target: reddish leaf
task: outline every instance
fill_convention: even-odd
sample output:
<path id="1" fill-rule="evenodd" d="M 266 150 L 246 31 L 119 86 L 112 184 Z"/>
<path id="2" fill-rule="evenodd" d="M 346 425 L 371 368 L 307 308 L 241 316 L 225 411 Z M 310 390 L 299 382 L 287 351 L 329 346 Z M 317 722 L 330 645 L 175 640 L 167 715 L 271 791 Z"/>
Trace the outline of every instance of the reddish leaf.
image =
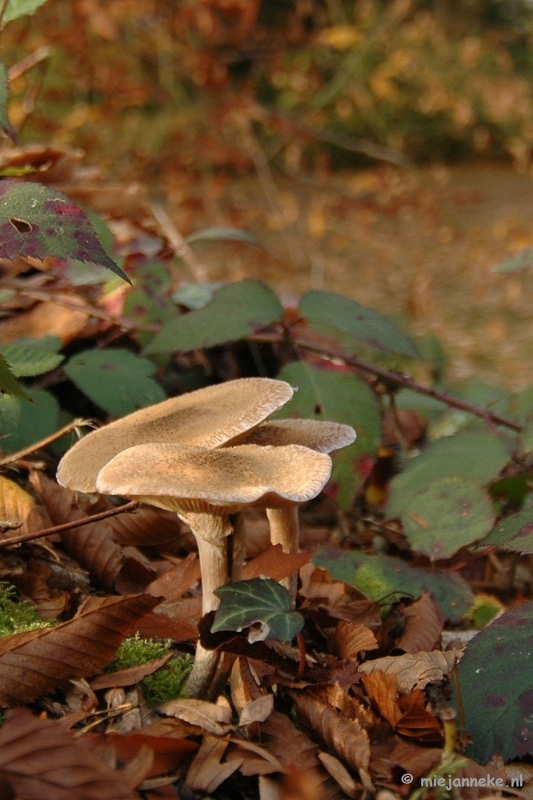
<path id="1" fill-rule="evenodd" d="M 404 610 L 405 626 L 405 631 L 395 648 L 411 654 L 433 650 L 439 639 L 442 631 L 442 617 L 434 601 L 428 593 L 424 593 L 420 598 Z"/>
<path id="2" fill-rule="evenodd" d="M 39 184 L 14 180 L 1 180 L 0 188 L 0 258 L 11 260 L 18 256 L 30 257 L 43 260 L 47 257 L 55 257 L 63 260 L 72 259 L 105 267 L 129 282 L 129 278 L 106 253 L 85 213 L 68 198 L 58 191 Z"/>
<path id="3" fill-rule="evenodd" d="M 56 800 L 134 800 L 138 796 L 126 786 L 120 773 L 111 769 L 86 751 L 84 743 L 80 740 L 74 740 L 60 723 L 35 718 L 27 711 L 16 711 L 6 722 L 0 730 L 0 771 L 6 783 L 19 797 L 23 796 L 29 800 L 41 800 L 46 797 Z"/>
<path id="4" fill-rule="evenodd" d="M 17 634 L 0 639 L 0 703 L 8 706 L 17 705 L 34 699 L 52 691 L 57 687 L 65 684 L 68 680 L 92 675 L 111 662 L 119 645 L 138 620 L 158 603 L 158 599 L 144 594 L 126 597 L 90 598 L 83 605 L 74 619 L 56 627 Z"/>
<path id="5" fill-rule="evenodd" d="M 278 581 L 282 580 L 301 568 L 310 561 L 313 552 L 303 552 L 291 554 L 282 552 L 282 545 L 270 545 L 265 551 L 244 566 L 242 578 L 246 580 L 266 576 Z"/>
<path id="6" fill-rule="evenodd" d="M 90 681 L 90 686 L 93 691 L 110 688 L 118 687 L 131 686 L 137 684 L 146 677 L 165 665 L 173 655 L 169 654 L 158 659 L 153 660 L 141 665 L 102 674 Z"/>

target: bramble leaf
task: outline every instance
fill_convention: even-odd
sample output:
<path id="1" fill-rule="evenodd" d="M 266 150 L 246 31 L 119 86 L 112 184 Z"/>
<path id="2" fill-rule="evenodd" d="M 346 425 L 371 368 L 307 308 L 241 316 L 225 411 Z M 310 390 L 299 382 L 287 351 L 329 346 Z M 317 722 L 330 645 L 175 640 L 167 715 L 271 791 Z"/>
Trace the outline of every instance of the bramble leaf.
<path id="1" fill-rule="evenodd" d="M 12 396 L 27 400 L 30 399 L 28 395 L 16 380 L 13 371 L 13 369 L 4 356 L 0 351 L 0 391 Z"/>
<path id="2" fill-rule="evenodd" d="M 238 631 L 260 621 L 268 630 L 266 636 L 281 641 L 290 641 L 302 630 L 304 623 L 303 617 L 297 612 L 293 611 L 289 592 L 277 582 L 269 578 L 258 578 L 225 585 L 215 590 L 215 594 L 221 598 L 220 606 L 215 615 L 212 632 L 227 630 Z"/>
<path id="3" fill-rule="evenodd" d="M 384 316 L 344 296 L 329 292 L 313 290 L 303 296 L 299 305 L 299 310 L 311 327 L 316 327 L 334 336 L 335 331 L 350 335 L 371 346 L 390 352 L 417 359 L 419 354 L 412 340 Z"/>
<path id="4" fill-rule="evenodd" d="M 0 181 L 0 258 L 12 260 L 17 256 L 30 257 L 42 260 L 49 256 L 64 260 L 72 259 L 105 267 L 129 282 L 129 278 L 105 251 L 86 214 L 67 197 L 57 190 L 36 183 L 7 179 Z"/>
<path id="5" fill-rule="evenodd" d="M 7 4 L 6 9 L 2 18 L 2 23 L 4 24 L 25 15 L 31 15 L 42 5 L 47 1 L 45 0 L 9 0 Z"/>

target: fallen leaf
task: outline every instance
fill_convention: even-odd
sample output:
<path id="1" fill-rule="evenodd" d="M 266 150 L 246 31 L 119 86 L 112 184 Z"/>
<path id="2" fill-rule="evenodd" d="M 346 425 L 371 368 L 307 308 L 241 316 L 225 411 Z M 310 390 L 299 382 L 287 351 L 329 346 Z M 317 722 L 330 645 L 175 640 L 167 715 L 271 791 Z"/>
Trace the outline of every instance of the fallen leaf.
<path id="1" fill-rule="evenodd" d="M 414 688 L 424 688 L 428 683 L 441 681 L 445 677 L 449 675 L 458 658 L 458 653 L 454 651 L 434 651 L 429 653 L 423 652 L 415 654 L 408 654 L 397 656 L 390 656 L 363 663 L 359 667 L 360 672 L 369 675 L 376 671 L 387 673 L 393 673 L 398 675 L 398 691 L 402 693 L 410 692 Z"/>
<path id="2" fill-rule="evenodd" d="M 16 634 L 0 639 L 0 704 L 11 706 L 27 702 L 50 692 L 73 678 L 80 678 L 92 675 L 111 662 L 119 645 L 138 620 L 158 603 L 157 599 L 147 595 L 136 595 L 128 597 L 92 597 L 86 600 L 73 619 L 56 627 Z"/>
<path id="3" fill-rule="evenodd" d="M 282 772 L 283 768 L 279 760 L 265 749 L 265 748 L 245 739 L 241 739 L 231 738 L 229 748 L 226 754 L 226 760 L 229 761 L 235 758 L 242 760 L 239 770 L 244 776 L 271 774 L 275 772 Z"/>
<path id="4" fill-rule="evenodd" d="M 181 698 L 164 703 L 158 707 L 158 712 L 183 720 L 199 727 L 210 733 L 221 736 L 229 732 L 232 728 L 231 723 L 232 712 L 229 703 L 221 697 L 219 702 L 215 703 L 189 698 Z"/>
<path id="5" fill-rule="evenodd" d="M 402 716 L 402 712 L 397 702 L 398 690 L 398 677 L 395 673 L 387 674 L 377 671 L 371 674 L 363 676 L 363 683 L 368 694 L 380 713 L 387 721 L 393 730 L 395 729 Z"/>
<path id="6" fill-rule="evenodd" d="M 277 581 L 280 581 L 297 571 L 302 567 L 309 562 L 312 556 L 312 552 L 303 552 L 291 554 L 284 553 L 281 544 L 276 545 L 271 545 L 262 553 L 250 561 L 244 566 L 242 576 L 244 580 L 248 580 L 265 576 Z"/>
<path id="7" fill-rule="evenodd" d="M 357 798 L 361 792 L 361 784 L 357 784 L 349 773 L 339 760 L 327 753 L 320 753 L 318 757 L 323 766 L 331 776 L 339 785 L 345 794 L 350 798 Z"/>
<path id="8" fill-rule="evenodd" d="M 130 686 L 138 683 L 143 680 L 146 676 L 151 674 L 166 664 L 168 660 L 172 657 L 172 653 L 161 658 L 153 660 L 141 665 L 102 674 L 91 680 L 90 685 L 91 689 L 95 691 L 108 688 Z"/>
<path id="9" fill-rule="evenodd" d="M 340 620 L 337 626 L 334 641 L 334 651 L 341 659 L 356 659 L 358 655 L 361 651 L 370 651 L 378 648 L 377 640 L 371 630 L 366 626 L 357 622 L 351 622 Z"/>
<path id="10" fill-rule="evenodd" d="M 246 704 L 240 714 L 239 721 L 239 726 L 242 727 L 249 725 L 255 722 L 263 722 L 271 715 L 274 705 L 274 695 L 265 695 Z"/>
<path id="11" fill-rule="evenodd" d="M 0 475 L 0 535 L 2 531 L 2 524 L 7 532 L 7 536 L 20 535 L 27 535 L 39 529 L 43 523 L 43 516 L 32 496 L 16 483 Z"/>
<path id="12" fill-rule="evenodd" d="M 443 620 L 438 608 L 429 593 L 423 593 L 420 598 L 415 601 L 403 611 L 405 622 L 405 631 L 395 648 L 410 653 L 432 651 L 438 642 L 443 628 Z"/>
<path id="13" fill-rule="evenodd" d="M 221 763 L 229 742 L 228 738 L 222 739 L 216 736 L 205 734 L 200 749 L 189 769 L 185 783 L 186 787 L 195 791 L 204 792 L 208 795 L 215 791 L 219 786 L 239 768 L 243 759 L 235 759 L 227 763 Z"/>
<path id="14" fill-rule="evenodd" d="M 180 599 L 194 584 L 200 580 L 201 574 L 199 560 L 196 554 L 192 553 L 188 557 L 156 579 L 146 587 L 145 591 L 150 594 L 164 598 L 164 602 L 160 608 L 164 607 L 165 603 L 174 601 Z"/>
<path id="15" fill-rule="evenodd" d="M 0 731 L 0 773 L 10 788 L 20 797 L 24 796 L 28 800 L 41 800 L 45 797 L 50 797 L 54 800 L 135 800 L 138 796 L 124 783 L 122 774 L 111 769 L 88 752 L 82 740 L 73 740 L 67 730 L 60 723 L 35 718 L 28 711 L 18 711 L 10 715 Z"/>

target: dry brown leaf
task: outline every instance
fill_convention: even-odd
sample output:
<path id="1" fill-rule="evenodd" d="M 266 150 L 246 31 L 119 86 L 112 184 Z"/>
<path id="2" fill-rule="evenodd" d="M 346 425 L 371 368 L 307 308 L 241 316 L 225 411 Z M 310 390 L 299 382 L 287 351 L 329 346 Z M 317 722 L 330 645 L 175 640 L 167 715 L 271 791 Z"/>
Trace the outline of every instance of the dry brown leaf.
<path id="1" fill-rule="evenodd" d="M 300 573 L 302 581 L 302 585 L 300 589 L 300 594 L 308 600 L 319 598 L 327 600 L 330 606 L 334 606 L 341 602 L 345 598 L 346 590 L 344 583 L 333 580 L 327 571 L 316 567 L 311 563 L 306 565 L 302 568 Z"/>
<path id="2" fill-rule="evenodd" d="M 335 800 L 339 795 L 338 786 L 323 768 L 318 759 L 319 748 L 307 735 L 300 730 L 284 715 L 278 712 L 274 711 L 261 727 L 264 745 L 268 748 L 268 752 L 277 758 L 288 774 L 291 770 L 303 775 L 311 775 L 313 779 L 313 785 L 316 789 L 319 800 Z"/>
<path id="3" fill-rule="evenodd" d="M 186 606 L 184 619 L 170 618 L 163 614 L 154 613 L 150 613 L 143 617 L 138 624 L 137 629 L 141 636 L 148 638 L 162 638 L 171 639 L 176 642 L 185 641 L 198 638 L 198 631 L 197 624 L 194 618 L 190 616 L 190 607 L 187 603 Z M 201 598 L 194 598 L 196 613 L 196 620 L 199 620 L 201 616 Z"/>
<path id="4" fill-rule="evenodd" d="M 414 688 L 424 688 L 428 683 L 441 681 L 444 677 L 449 675 L 458 657 L 458 653 L 454 651 L 434 651 L 429 653 L 425 652 L 386 657 L 366 662 L 359 666 L 359 672 L 369 675 L 376 671 L 380 671 L 388 674 L 393 673 L 398 675 L 398 692 L 403 693 L 409 692 Z"/>
<path id="5" fill-rule="evenodd" d="M 392 749 L 389 748 L 386 757 L 388 762 L 399 766 L 413 775 L 415 779 L 427 774 L 431 769 L 435 767 L 441 762 L 442 750 L 438 748 L 430 748 L 421 746 L 397 737 L 394 745 Z"/>
<path id="6" fill-rule="evenodd" d="M 250 667 L 248 660 L 244 658 L 236 658 L 231 671 L 230 680 L 231 697 L 233 705 L 239 714 L 250 701 L 258 699 L 263 695 Z"/>
<path id="7" fill-rule="evenodd" d="M 99 735 L 112 743 L 117 760 L 126 763 L 137 757 L 140 749 L 144 746 L 148 746 L 153 754 L 153 761 L 146 777 L 153 777 L 163 774 L 173 772 L 181 764 L 198 751 L 198 744 L 180 736 L 168 735 L 153 735 L 150 731 L 155 730 L 154 726 L 148 726 L 142 730 L 124 734 L 111 732 Z"/>
<path id="8" fill-rule="evenodd" d="M 240 714 L 239 721 L 239 726 L 242 727 L 249 725 L 255 722 L 263 722 L 269 717 L 273 710 L 274 704 L 274 695 L 265 695 L 246 704 Z"/>
<path id="9" fill-rule="evenodd" d="M 166 602 L 172 602 L 181 598 L 194 584 L 200 580 L 201 574 L 199 560 L 196 554 L 192 553 L 189 556 L 166 572 L 151 583 L 146 587 L 145 591 L 157 597 L 162 597 L 166 600 L 160 607 L 160 612 L 164 607 Z"/>
<path id="10" fill-rule="evenodd" d="M 46 523 L 43 515 L 32 496 L 16 483 L 0 475 L 0 536 L 27 535 L 41 528 Z"/>
<path id="11" fill-rule="evenodd" d="M 239 768 L 244 760 L 236 758 L 227 763 L 222 763 L 222 759 L 229 743 L 229 739 L 205 734 L 200 748 L 187 774 L 185 785 L 190 789 L 211 794 L 229 777 Z"/>
<path id="12" fill-rule="evenodd" d="M 83 310 L 85 303 L 74 295 L 69 294 L 55 296 L 60 302 L 49 301 L 36 303 L 30 310 L 0 321 L 0 342 L 7 343 L 26 337 L 40 339 L 46 336 L 55 336 L 61 339 L 63 345 L 67 344 L 80 334 L 89 319 L 89 314 Z"/>
<path id="13" fill-rule="evenodd" d="M 75 591 L 81 591 L 84 595 L 89 591 L 89 585 L 87 580 L 81 572 L 74 572 L 63 568 L 57 563 L 44 561 L 37 558 L 30 558 L 23 573 L 18 576 L 10 576 L 10 580 L 18 589 L 23 599 L 29 599 L 36 605 L 39 615 L 45 619 L 55 619 L 66 610 L 70 602 L 70 592 Z"/>
<path id="14" fill-rule="evenodd" d="M 399 707 L 397 702 L 398 690 L 398 677 L 395 673 L 387 674 L 377 671 L 371 674 L 363 676 L 363 683 L 368 694 L 380 713 L 389 723 L 394 730 L 402 716 L 402 712 Z"/>
<path id="15" fill-rule="evenodd" d="M 229 704 L 222 695 L 216 703 L 189 698 L 176 699 L 165 703 L 158 707 L 159 712 L 185 721 L 200 727 L 209 733 L 221 736 L 229 732 L 232 728 L 231 724 L 232 712 Z"/>
<path id="16" fill-rule="evenodd" d="M 370 629 L 366 626 L 356 622 L 351 622 L 340 620 L 338 624 L 334 640 L 334 651 L 341 659 L 356 659 L 360 652 L 377 649 L 378 645 L 376 638 Z"/>
<path id="17" fill-rule="evenodd" d="M 422 690 L 416 689 L 406 695 L 399 696 L 398 704 L 402 712 L 402 717 L 398 722 L 395 729 L 398 734 L 415 739 L 422 742 L 440 742 L 443 738 L 443 731 L 441 725 L 436 717 L 429 713 L 426 709 L 427 700 Z"/>
<path id="18" fill-rule="evenodd" d="M 407 653 L 416 653 L 432 651 L 438 642 L 442 631 L 442 617 L 434 601 L 428 593 L 424 594 L 403 611 L 405 622 L 405 630 L 400 640 L 396 645 L 396 649 L 402 650 Z"/>
<path id="19" fill-rule="evenodd" d="M 108 673 L 104 673 L 90 681 L 91 688 L 95 691 L 108 688 L 129 686 L 137 684 L 147 676 L 151 674 L 166 664 L 168 660 L 172 657 L 172 653 L 161 658 L 153 660 L 141 665 Z"/>
<path id="20" fill-rule="evenodd" d="M 73 740 L 65 728 L 56 722 L 38 719 L 25 711 L 17 711 L 7 719 L 0 731 L 0 771 L 8 785 L 20 797 L 30 800 L 42 800 L 45 796 L 57 800 L 134 800 L 138 797 L 124 782 L 121 773 L 111 769 L 88 752 L 82 740 Z"/>
<path id="21" fill-rule="evenodd" d="M 370 747 L 368 734 L 362 727 L 358 720 L 350 720 L 316 697 L 308 693 L 294 693 L 292 695 L 295 701 L 298 714 L 306 726 L 319 736 L 334 753 L 353 769 L 367 771 L 370 757 Z"/>
<path id="22" fill-rule="evenodd" d="M 247 580 L 264 576 L 268 577 L 274 580 L 279 581 L 289 576 L 300 569 L 309 562 L 312 556 L 312 552 L 301 552 L 293 554 L 284 553 L 282 549 L 282 545 L 271 545 L 262 553 L 246 564 L 243 569 L 242 577 Z"/>
<path id="23" fill-rule="evenodd" d="M 110 522 L 114 539 L 120 544 L 134 546 L 158 546 L 171 545 L 183 536 L 180 520 L 175 514 L 167 514 L 145 505 L 131 514 L 124 514 L 113 518 Z"/>
<path id="24" fill-rule="evenodd" d="M 156 605 L 158 600 L 148 595 L 136 595 L 127 597 L 88 598 L 72 620 L 56 627 L 16 634 L 0 639 L 0 703 L 9 706 L 22 704 L 52 691 L 73 678 L 80 678 L 92 675 L 112 661 L 117 648 L 139 619 Z"/>
<path id="25" fill-rule="evenodd" d="M 121 770 L 121 776 L 126 784 L 132 788 L 138 787 L 151 773 L 154 761 L 154 754 L 152 748 L 144 742 L 140 747 L 135 757 L 124 766 Z"/>
<path id="26" fill-rule="evenodd" d="M 327 753 L 320 753 L 318 757 L 323 766 L 331 776 L 339 785 L 347 796 L 351 798 L 355 798 L 359 796 L 361 792 L 361 785 L 356 783 L 346 769 L 338 759 Z"/>
<path id="27" fill-rule="evenodd" d="M 248 740 L 231 738 L 230 745 L 226 754 L 226 760 L 230 761 L 236 758 L 243 760 L 238 770 L 245 776 L 271 774 L 277 772 L 283 772 L 283 768 L 279 760 L 264 748 Z"/>

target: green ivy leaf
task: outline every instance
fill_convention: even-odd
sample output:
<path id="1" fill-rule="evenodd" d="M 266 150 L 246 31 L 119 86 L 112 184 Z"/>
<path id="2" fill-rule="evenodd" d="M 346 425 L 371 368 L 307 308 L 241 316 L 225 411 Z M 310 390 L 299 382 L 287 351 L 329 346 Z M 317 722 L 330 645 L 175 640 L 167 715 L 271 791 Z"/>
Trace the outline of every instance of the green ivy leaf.
<path id="1" fill-rule="evenodd" d="M 346 297 L 331 292 L 312 290 L 302 297 L 298 308 L 309 325 L 334 335 L 335 331 L 350 335 L 367 344 L 386 351 L 417 359 L 419 355 L 413 340 L 402 332 L 384 316 Z"/>
<path id="2" fill-rule="evenodd" d="M 86 214 L 68 198 L 58 191 L 36 183 L 6 179 L 0 181 L 0 258 L 12 260 L 17 256 L 32 257 L 41 260 L 49 256 L 65 260 L 72 259 L 105 267 L 130 283 L 128 277 L 104 250 Z"/>
<path id="3" fill-rule="evenodd" d="M 349 551 L 327 546 L 319 549 L 314 555 L 312 561 L 316 566 L 327 570 L 334 579 L 343 581 L 356 587 L 370 599 L 379 602 L 386 608 L 403 597 L 418 598 L 424 592 L 430 593 L 439 606 L 445 618 L 456 622 L 473 604 L 473 593 L 464 579 L 456 573 L 433 569 L 413 568 L 398 558 L 384 555 L 368 555 L 356 550 Z"/>
<path id="4" fill-rule="evenodd" d="M 0 62 L 0 128 L 5 135 L 15 144 L 17 140 L 17 135 L 15 130 L 11 124 L 9 119 L 7 106 L 9 97 L 9 89 L 8 74 L 5 65 Z"/>
<path id="5" fill-rule="evenodd" d="M 330 420 L 350 425 L 357 431 L 357 441 L 333 455 L 332 487 L 337 489 L 336 498 L 343 508 L 349 508 L 357 491 L 367 478 L 380 443 L 381 433 L 381 418 L 375 395 L 367 384 L 351 373 L 317 368 L 305 362 L 294 362 L 284 368 L 277 377 L 298 389 L 289 403 L 272 416 L 276 418 L 300 417 L 323 420 Z"/>
<path id="6" fill-rule="evenodd" d="M 202 309 L 185 314 L 165 324 L 146 349 L 145 354 L 183 352 L 210 347 L 241 339 L 276 321 L 280 321 L 283 316 L 283 309 L 275 293 L 263 283 L 255 280 L 248 279 L 224 287 L 215 293 L 212 300 Z"/>
<path id="7" fill-rule="evenodd" d="M 4 392 L 12 396 L 27 400 L 30 399 L 28 395 L 16 380 L 10 365 L 2 353 L 0 351 L 0 392 Z"/>
<path id="8" fill-rule="evenodd" d="M 475 483 L 455 477 L 446 477 L 435 482 L 412 498 L 406 506 L 401 517 L 404 532 L 413 550 L 428 556 L 432 561 L 451 557 L 460 549 L 480 539 L 490 531 L 494 521 L 492 503 L 487 493 Z"/>
<path id="9" fill-rule="evenodd" d="M 465 731 L 472 738 L 472 744 L 467 748 L 466 755 L 485 764 L 497 752 L 504 762 L 533 753 L 533 663 L 533 603 L 527 603 L 508 612 L 496 619 L 470 642 L 457 668 L 457 674 L 460 697 L 455 693 L 455 704 L 464 714 Z"/>
<path id="10" fill-rule="evenodd" d="M 41 6 L 47 1 L 45 0 L 9 0 L 6 9 L 2 18 L 2 23 L 4 24 L 25 15 L 31 15 Z"/>
<path id="11" fill-rule="evenodd" d="M 60 344 L 60 340 L 55 337 L 46 337 L 42 340 L 30 339 L 23 339 L 0 346 L 0 352 L 9 363 L 13 374 L 17 377 L 27 377 L 41 375 L 54 369 L 64 360 L 64 356 L 53 352 L 47 339 L 53 339 Z"/>
<path id="12" fill-rule="evenodd" d="M 227 630 L 238 631 L 255 623 L 260 622 L 268 628 L 267 637 L 281 641 L 290 641 L 302 630 L 304 623 L 303 617 L 297 612 L 293 611 L 289 592 L 277 582 L 271 579 L 256 578 L 225 585 L 215 590 L 215 594 L 221 598 L 220 606 L 215 615 L 212 632 Z"/>
<path id="13" fill-rule="evenodd" d="M 146 359 L 141 358 L 124 349 L 108 349 L 83 351 L 72 357 L 64 368 L 65 373 L 76 385 L 85 394 L 102 409 L 117 416 L 122 416 L 138 409 L 165 400 L 166 396 L 160 385 L 150 377 L 156 370 L 156 366 Z"/>
<path id="14" fill-rule="evenodd" d="M 391 490 L 386 512 L 389 518 L 400 517 L 415 497 L 426 489 L 434 482 L 446 477 L 455 477 L 475 482 L 482 486 L 495 479 L 510 459 L 510 453 L 504 439 L 486 431 L 468 431 L 431 442 L 420 455 L 408 462 L 403 471 L 391 481 Z"/>

